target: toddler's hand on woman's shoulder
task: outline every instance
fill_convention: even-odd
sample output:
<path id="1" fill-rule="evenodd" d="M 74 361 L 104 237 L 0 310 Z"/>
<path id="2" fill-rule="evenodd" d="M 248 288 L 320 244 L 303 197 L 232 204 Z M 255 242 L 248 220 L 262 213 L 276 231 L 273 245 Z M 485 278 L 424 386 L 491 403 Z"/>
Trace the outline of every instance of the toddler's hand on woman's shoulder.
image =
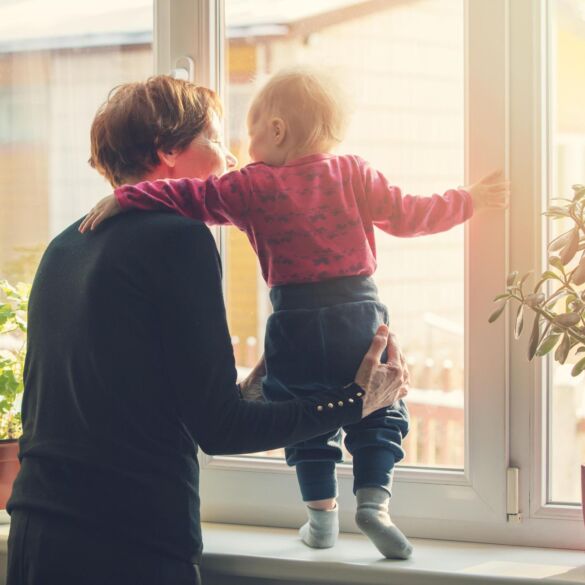
<path id="1" fill-rule="evenodd" d="M 114 194 L 111 194 L 99 201 L 90 211 L 79 226 L 79 230 L 82 234 L 89 230 L 93 230 L 104 220 L 121 212 L 122 210 Z"/>
<path id="2" fill-rule="evenodd" d="M 475 212 L 483 209 L 505 209 L 509 206 L 510 188 L 510 183 L 506 181 L 502 170 L 497 170 L 484 177 L 477 182 L 469 186 L 463 188 L 471 195 Z"/>

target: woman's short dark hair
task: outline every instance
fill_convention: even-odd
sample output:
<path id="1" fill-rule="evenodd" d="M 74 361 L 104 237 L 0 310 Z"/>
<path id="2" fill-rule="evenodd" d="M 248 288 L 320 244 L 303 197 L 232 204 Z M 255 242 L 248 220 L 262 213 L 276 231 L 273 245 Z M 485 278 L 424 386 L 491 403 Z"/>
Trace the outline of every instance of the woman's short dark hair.
<path id="1" fill-rule="evenodd" d="M 161 75 L 149 78 L 146 82 L 127 83 L 114 88 L 110 93 L 106 102 L 99 109 L 91 126 L 91 148 L 90 165 L 107 178 L 110 183 L 116 187 L 131 179 L 138 179 L 159 163 L 158 150 L 183 149 L 208 126 L 213 112 L 222 118 L 223 110 L 219 96 L 213 91 L 190 82 Z"/>

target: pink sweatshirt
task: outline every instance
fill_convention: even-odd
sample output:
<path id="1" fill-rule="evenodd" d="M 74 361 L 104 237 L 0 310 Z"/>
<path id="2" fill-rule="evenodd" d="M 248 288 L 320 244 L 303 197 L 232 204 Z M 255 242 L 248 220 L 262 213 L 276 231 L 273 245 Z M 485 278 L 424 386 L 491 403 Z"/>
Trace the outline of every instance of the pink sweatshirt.
<path id="1" fill-rule="evenodd" d="M 319 281 L 340 276 L 371 275 L 376 269 L 376 249 L 373 226 L 395 236 L 410 237 L 445 231 L 471 217 L 473 210 L 471 198 L 466 191 L 452 189 L 443 194 L 426 197 L 403 195 L 398 187 L 390 185 L 383 175 L 358 156 L 318 154 L 308 156 L 279 167 L 256 163 L 218 177 L 212 176 L 206 180 L 190 179 L 162 180 L 122 186 L 114 191 L 122 209 L 167 210 L 214 225 L 233 225 L 245 232 L 259 258 L 264 278 L 269 286 Z"/>

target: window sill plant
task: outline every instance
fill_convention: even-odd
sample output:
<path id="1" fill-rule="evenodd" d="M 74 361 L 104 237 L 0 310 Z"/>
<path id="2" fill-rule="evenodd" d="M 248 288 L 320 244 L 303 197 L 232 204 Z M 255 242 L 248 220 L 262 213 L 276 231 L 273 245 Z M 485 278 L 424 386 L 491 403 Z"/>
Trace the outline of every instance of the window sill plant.
<path id="1" fill-rule="evenodd" d="M 12 488 L 12 484 L 19 468 L 18 457 L 18 440 L 22 433 L 20 409 L 20 401 L 23 389 L 23 373 L 26 348 L 26 334 L 27 328 L 26 319 L 30 286 L 22 283 L 14 286 L 3 280 L 0 284 L 0 421 L 0 509 L 4 509 Z"/>
<path id="2" fill-rule="evenodd" d="M 493 299 L 500 304 L 488 319 L 493 323 L 503 312 L 508 303 L 517 304 L 514 331 L 516 340 L 521 336 L 527 311 L 534 314 L 528 346 L 528 358 L 541 357 L 554 351 L 553 359 L 560 364 L 572 363 L 571 375 L 575 378 L 585 370 L 585 278 L 585 185 L 573 185 L 573 199 L 558 198 L 559 204 L 549 208 L 544 214 L 554 220 L 563 220 L 571 225 L 567 230 L 548 244 L 549 268 L 540 274 L 534 287 L 528 290 L 527 283 L 530 273 L 520 277 L 516 270 L 507 276 L 506 291 Z M 585 517 L 585 465 L 581 465 L 581 485 L 584 521 Z"/>

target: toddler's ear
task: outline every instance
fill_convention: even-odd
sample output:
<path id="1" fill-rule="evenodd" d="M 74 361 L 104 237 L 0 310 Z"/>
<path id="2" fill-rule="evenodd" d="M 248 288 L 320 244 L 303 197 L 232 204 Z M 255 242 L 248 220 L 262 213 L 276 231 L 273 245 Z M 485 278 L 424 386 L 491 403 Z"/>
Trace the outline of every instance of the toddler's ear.
<path id="1" fill-rule="evenodd" d="M 161 162 L 171 168 L 173 168 L 176 164 L 176 159 L 179 151 L 173 149 L 169 151 L 160 149 L 156 151 Z"/>
<path id="2" fill-rule="evenodd" d="M 283 119 L 278 117 L 271 118 L 270 124 L 271 134 L 275 145 L 277 146 L 281 145 L 285 138 L 287 130 L 286 124 Z"/>

